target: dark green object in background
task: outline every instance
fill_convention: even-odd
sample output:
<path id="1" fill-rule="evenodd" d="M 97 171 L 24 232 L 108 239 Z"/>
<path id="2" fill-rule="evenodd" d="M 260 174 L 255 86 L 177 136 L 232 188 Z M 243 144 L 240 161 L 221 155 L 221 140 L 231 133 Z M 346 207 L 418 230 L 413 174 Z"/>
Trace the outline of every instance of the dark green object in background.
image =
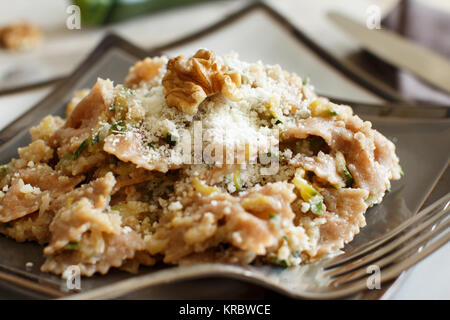
<path id="1" fill-rule="evenodd" d="M 134 17 L 148 13 L 151 13 L 167 9 L 201 2 L 211 1 L 213 0 L 73 0 L 72 3 L 80 7 L 81 15 L 81 21 L 83 26 L 95 26 L 122 21 Z"/>

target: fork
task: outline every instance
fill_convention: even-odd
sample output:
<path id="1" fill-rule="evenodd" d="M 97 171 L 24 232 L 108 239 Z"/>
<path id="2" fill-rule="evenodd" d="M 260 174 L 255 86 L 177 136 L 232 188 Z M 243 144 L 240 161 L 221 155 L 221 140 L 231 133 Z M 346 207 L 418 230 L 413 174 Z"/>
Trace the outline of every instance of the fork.
<path id="1" fill-rule="evenodd" d="M 367 280 L 371 275 L 367 270 L 367 266 L 376 266 L 380 273 L 380 283 L 394 279 L 407 269 L 411 267 L 450 241 L 450 221 L 449 217 L 450 205 L 450 192 L 443 197 L 420 212 L 390 232 L 379 238 L 365 244 L 346 253 L 324 262 L 323 269 L 325 276 L 330 278 L 330 291 L 324 294 L 323 298 L 337 298 L 346 296 L 368 288 Z"/>
<path id="2" fill-rule="evenodd" d="M 135 277 L 97 289 L 68 296 L 68 299 L 88 299 L 116 297 L 137 290 L 175 281 L 216 276 L 225 276 L 256 283 L 296 298 L 323 299 L 335 299 L 348 297 L 363 290 L 368 289 L 368 281 L 375 276 L 367 268 L 377 270 L 379 277 L 379 284 L 394 279 L 404 271 L 423 259 L 445 244 L 450 241 L 450 221 L 449 217 L 450 205 L 450 192 L 440 199 L 424 209 L 408 220 L 384 235 L 350 251 L 334 257 L 308 265 L 284 269 L 269 267 L 242 266 L 219 264 L 206 264 L 175 267 Z"/>

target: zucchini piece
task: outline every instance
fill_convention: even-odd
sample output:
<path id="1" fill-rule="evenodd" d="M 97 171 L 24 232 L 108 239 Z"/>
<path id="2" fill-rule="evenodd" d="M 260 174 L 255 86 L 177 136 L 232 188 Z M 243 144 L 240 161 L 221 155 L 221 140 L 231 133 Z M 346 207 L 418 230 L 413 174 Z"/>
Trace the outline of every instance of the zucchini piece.
<path id="1" fill-rule="evenodd" d="M 65 166 L 66 162 L 72 160 L 74 156 L 72 153 L 67 153 L 69 154 L 65 154 L 59 161 L 56 166 L 56 169 L 60 170 Z"/>
<path id="2" fill-rule="evenodd" d="M 81 244 L 78 242 L 69 242 L 64 248 L 68 250 L 77 250 L 81 248 Z"/>
<path id="3" fill-rule="evenodd" d="M 284 260 L 279 259 L 276 257 L 275 256 L 272 260 L 275 265 L 278 266 L 282 268 L 286 268 L 290 267 L 290 265 L 289 261 L 282 259 Z"/>
<path id="4" fill-rule="evenodd" d="M 268 216 L 270 217 L 268 218 L 272 220 L 277 218 L 278 216 L 278 215 L 272 212 L 269 212 Z"/>
<path id="5" fill-rule="evenodd" d="M 110 131 L 113 132 L 122 132 L 126 131 L 126 125 L 124 121 L 122 120 L 116 122 L 112 125 L 111 126 Z"/>
<path id="6" fill-rule="evenodd" d="M 81 15 L 81 21 L 83 26 L 87 26 L 100 25 L 106 21 L 112 10 L 116 1 L 114 0 L 73 0 L 73 3 L 78 6 L 79 6 Z"/>
<path id="7" fill-rule="evenodd" d="M 321 215 L 323 212 L 323 199 L 320 195 L 316 195 L 309 200 L 310 206 L 310 211 L 315 214 L 317 215 Z"/>
<path id="8" fill-rule="evenodd" d="M 73 160 L 76 160 L 86 147 L 88 146 L 89 142 L 89 137 L 82 142 L 78 148 L 74 153 L 73 156 Z"/>
<path id="9" fill-rule="evenodd" d="M 284 123 L 282 121 L 282 120 L 284 117 L 281 110 L 278 100 L 274 97 L 270 97 L 267 106 L 267 108 L 270 115 L 272 117 L 276 120 L 275 123 L 276 125 Z"/>
<path id="10" fill-rule="evenodd" d="M 295 186 L 300 193 L 301 198 L 306 202 L 310 203 L 310 211 L 314 214 L 319 215 L 323 214 L 323 198 L 317 190 L 309 183 L 304 179 L 305 171 L 302 169 L 297 169 L 296 173 L 292 181 Z"/>
<path id="11" fill-rule="evenodd" d="M 241 191 L 242 189 L 242 182 L 240 174 L 240 168 L 241 167 L 237 166 L 233 173 L 233 181 L 237 191 Z"/>
<path id="12" fill-rule="evenodd" d="M 4 164 L 6 165 L 1 165 L 0 168 L 0 179 L 3 179 L 4 176 L 6 176 L 9 170 L 9 168 L 8 164 Z"/>
<path id="13" fill-rule="evenodd" d="M 175 146 L 177 143 L 177 141 L 176 137 L 169 132 L 168 132 L 165 137 L 166 142 L 171 146 Z"/>
<path id="14" fill-rule="evenodd" d="M 324 98 L 318 98 L 311 102 L 310 107 L 311 112 L 313 116 L 326 117 L 338 116 L 339 114 L 336 110 L 337 105 L 331 102 Z"/>
<path id="15" fill-rule="evenodd" d="M 305 86 L 310 84 L 310 78 L 311 77 L 307 76 L 302 80 L 302 85 Z"/>
<path id="16" fill-rule="evenodd" d="M 202 181 L 197 178 L 196 178 L 194 179 L 193 179 L 192 183 L 196 191 L 197 191 L 204 195 L 209 195 L 215 192 L 219 192 L 219 189 L 215 187 L 212 187 L 207 185 Z"/>
<path id="17" fill-rule="evenodd" d="M 350 189 L 353 185 L 354 181 L 352 174 L 349 171 L 346 165 L 346 161 L 344 156 L 340 151 L 336 152 L 336 162 L 338 170 L 341 174 L 343 176 L 346 187 L 350 187 Z"/>
<path id="18" fill-rule="evenodd" d="M 308 201 L 315 196 L 319 195 L 319 193 L 304 179 L 297 176 L 295 176 L 293 180 L 293 182 L 296 187 L 300 193 L 301 196 L 304 201 Z"/>
<path id="19" fill-rule="evenodd" d="M 92 146 L 98 143 L 99 142 L 100 132 L 97 132 L 92 138 L 91 142 L 91 146 Z"/>
<path id="20" fill-rule="evenodd" d="M 207 1 L 205 0 L 73 0 L 74 4 L 80 7 L 83 26 L 94 26 L 126 20 L 138 16 L 148 13 L 151 13 L 172 8 Z"/>
<path id="21" fill-rule="evenodd" d="M 405 174 L 401 166 L 399 165 L 401 164 L 398 165 L 400 173 L 400 177 L 403 177 Z"/>

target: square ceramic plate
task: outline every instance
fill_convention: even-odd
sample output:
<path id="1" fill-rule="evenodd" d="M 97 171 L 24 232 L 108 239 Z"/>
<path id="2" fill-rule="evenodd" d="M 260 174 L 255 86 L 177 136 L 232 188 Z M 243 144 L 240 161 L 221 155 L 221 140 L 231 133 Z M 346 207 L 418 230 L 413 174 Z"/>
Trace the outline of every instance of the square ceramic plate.
<path id="1" fill-rule="evenodd" d="M 303 76 L 310 75 L 317 91 L 354 107 L 355 112 L 364 119 L 372 121 L 374 127 L 395 142 L 406 177 L 393 184 L 391 192 L 386 196 L 382 204 L 369 209 L 367 213 L 367 225 L 355 239 L 344 249 L 347 250 L 376 238 L 395 227 L 416 213 L 425 201 L 447 166 L 450 152 L 448 145 L 450 134 L 450 120 L 447 108 L 432 106 L 409 106 L 401 104 L 387 103 L 386 100 L 396 100 L 394 96 L 347 69 L 330 55 L 282 19 L 279 15 L 263 5 L 253 5 L 200 32 L 165 46 L 147 51 L 139 48 L 114 35 L 107 36 L 101 43 L 71 75 L 58 85 L 56 89 L 29 111 L 0 132 L 0 164 L 5 163 L 17 155 L 16 149 L 29 143 L 28 129 L 48 114 L 63 115 L 67 103 L 76 90 L 93 86 L 97 77 L 108 78 L 118 83 L 122 82 L 130 66 L 138 59 L 163 53 L 171 56 L 177 54 L 190 54 L 200 47 L 207 47 L 221 54 L 234 50 L 240 53 L 241 59 L 249 61 L 261 60 L 270 64 L 278 63 L 286 70 L 293 71 Z M 0 235 L 0 279 L 14 285 L 15 289 L 40 297 L 104 298 L 134 294 L 144 287 L 185 279 L 202 278 L 215 276 L 237 278 L 258 283 L 258 267 L 245 268 L 216 264 L 212 266 L 184 267 L 161 266 L 141 269 L 137 276 L 114 270 L 107 275 L 83 279 L 81 292 L 67 292 L 65 281 L 54 275 L 40 273 L 39 268 L 44 260 L 41 246 L 33 243 L 19 243 Z M 264 270 L 278 278 L 280 285 L 274 289 L 295 297 L 294 289 L 300 278 L 286 277 L 277 267 Z M 373 294 L 363 293 L 353 298 L 377 298 Z M 162 298 L 156 291 L 145 298 Z M 198 289 L 194 287 L 184 285 L 185 290 L 190 291 Z M 27 262 L 33 262 L 33 268 L 24 267 Z M 359 103 L 355 101 L 376 102 L 380 104 Z M 214 281 L 207 286 L 215 286 Z M 195 294 L 188 296 L 195 298 Z"/>

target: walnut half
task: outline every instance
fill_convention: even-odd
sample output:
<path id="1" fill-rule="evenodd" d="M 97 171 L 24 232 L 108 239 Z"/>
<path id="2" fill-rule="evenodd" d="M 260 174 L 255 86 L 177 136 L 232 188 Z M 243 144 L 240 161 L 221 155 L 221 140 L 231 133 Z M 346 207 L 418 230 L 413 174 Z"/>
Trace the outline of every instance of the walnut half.
<path id="1" fill-rule="evenodd" d="M 195 114 L 201 102 L 208 97 L 217 93 L 221 93 L 230 100 L 236 101 L 241 99 L 241 94 L 239 90 L 241 83 L 241 76 L 237 73 L 229 73 L 227 67 L 218 64 L 214 53 L 208 50 L 201 49 L 192 57 L 186 60 L 185 56 L 179 56 L 169 60 L 167 67 L 167 72 L 162 81 L 165 90 L 166 102 L 170 107 L 175 107 L 184 112 L 190 114 Z"/>

